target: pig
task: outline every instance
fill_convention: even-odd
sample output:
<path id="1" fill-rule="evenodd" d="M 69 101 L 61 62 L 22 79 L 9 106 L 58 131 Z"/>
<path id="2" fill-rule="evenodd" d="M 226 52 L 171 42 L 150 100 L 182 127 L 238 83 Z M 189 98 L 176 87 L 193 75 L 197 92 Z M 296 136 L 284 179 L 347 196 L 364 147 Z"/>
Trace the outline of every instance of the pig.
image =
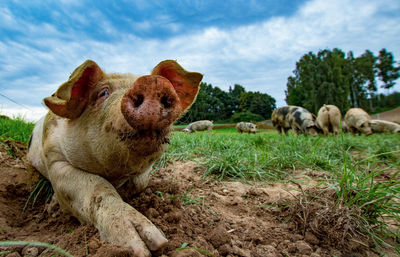
<path id="1" fill-rule="evenodd" d="M 340 131 L 341 113 L 339 109 L 339 108 L 334 105 L 326 105 L 324 104 L 319 110 L 317 118 L 317 124 L 319 128 L 323 130 L 324 136 L 328 136 L 329 132 L 333 132 L 334 136 L 338 135 Z"/>
<path id="2" fill-rule="evenodd" d="M 238 124 L 237 122 L 236 128 L 239 133 L 247 132 L 248 134 L 253 133 L 255 134 L 257 130 L 257 126 L 255 124 L 248 122 L 239 122 Z"/>
<path id="3" fill-rule="evenodd" d="M 393 133 L 400 134 L 400 125 L 396 123 L 388 121 L 382 120 L 372 120 L 370 121 L 372 132 L 375 133 Z"/>
<path id="4" fill-rule="evenodd" d="M 370 123 L 371 119 L 368 113 L 361 108 L 350 108 L 347 112 L 344 119 L 346 124 L 346 126 L 349 132 L 354 135 L 357 131 L 359 135 L 360 134 L 363 133 L 368 136 L 372 134 L 371 125 Z"/>
<path id="5" fill-rule="evenodd" d="M 320 131 L 317 125 L 315 115 L 311 113 L 303 107 L 293 106 L 285 106 L 277 108 L 273 111 L 272 116 L 272 120 L 273 126 L 277 129 L 279 134 L 283 132 L 288 136 L 288 130 L 292 129 L 296 136 L 300 133 L 299 132 L 305 135 L 310 135 L 314 137 L 317 136 Z"/>
<path id="6" fill-rule="evenodd" d="M 183 132 L 192 133 L 197 131 L 201 131 L 208 130 L 208 134 L 212 132 L 213 125 L 213 121 L 207 120 L 201 120 L 199 121 L 193 122 L 189 124 L 186 128 L 182 130 Z"/>
<path id="7" fill-rule="evenodd" d="M 35 125 L 28 148 L 27 158 L 32 165 L 51 182 L 54 190 L 54 197 L 52 201 L 57 201 L 62 209 L 70 213 L 84 223 L 91 223 L 98 229 L 101 239 L 114 244 L 131 248 L 135 256 L 151 256 L 151 251 L 161 250 L 168 241 L 162 232 L 144 216 L 123 200 L 144 189 L 148 184 L 153 163 L 162 155 L 169 140 L 168 136 L 173 122 L 192 105 L 198 92 L 202 74 L 184 70 L 176 61 L 168 60 L 160 62 L 152 71 L 150 75 L 140 76 L 129 74 L 105 73 L 94 61 L 88 60 L 75 69 L 67 81 L 61 85 L 54 94 L 43 100 L 50 111 Z"/>

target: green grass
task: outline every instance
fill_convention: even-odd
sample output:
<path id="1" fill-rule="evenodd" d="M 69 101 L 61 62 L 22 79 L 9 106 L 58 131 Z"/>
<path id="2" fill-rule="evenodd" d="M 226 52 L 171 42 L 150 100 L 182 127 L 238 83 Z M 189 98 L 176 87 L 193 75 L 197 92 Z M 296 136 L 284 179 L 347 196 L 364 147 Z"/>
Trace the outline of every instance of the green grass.
<path id="1" fill-rule="evenodd" d="M 14 119 L 0 118 L 0 139 L 4 140 L 7 139 L 16 140 L 18 141 L 27 143 L 29 140 L 31 133 L 33 129 L 34 125 L 33 123 L 24 121 L 23 119 L 19 118 Z"/>
<path id="2" fill-rule="evenodd" d="M 400 150 L 400 138 L 396 135 L 390 135 L 376 134 L 369 137 L 361 136 L 342 135 L 336 138 L 331 136 L 327 138 L 321 137 L 309 137 L 301 136 L 297 137 L 291 134 L 287 137 L 272 133 L 250 134 L 226 133 L 216 133 L 210 134 L 202 132 L 198 133 L 186 134 L 179 132 L 174 132 L 169 146 L 166 152 L 158 162 L 158 166 L 163 166 L 166 162 L 176 160 L 195 160 L 205 168 L 205 175 L 214 174 L 218 179 L 233 178 L 251 180 L 268 180 L 273 181 L 291 179 L 290 171 L 302 169 L 309 169 L 325 171 L 334 174 L 338 174 L 343 170 L 344 158 L 349 158 L 353 163 L 361 160 L 369 156 L 373 156 L 363 163 L 356 169 L 371 168 L 382 166 L 400 169 L 399 154 L 395 152 Z"/>
<path id="3" fill-rule="evenodd" d="M 379 159 L 387 154 L 395 154 L 394 153 L 381 153 L 367 157 L 353 164 L 350 159 L 345 159 L 342 172 L 337 179 L 328 185 L 335 190 L 337 196 L 336 205 L 340 207 L 345 206 L 354 210 L 353 214 L 361 223 L 361 231 L 365 234 L 369 236 L 379 251 L 382 251 L 382 246 L 393 247 L 400 254 L 400 247 L 398 240 L 400 233 L 400 198 L 400 169 L 397 167 L 388 178 L 383 180 L 380 178 L 386 170 L 381 168 L 368 169 L 362 168 L 362 164 L 370 160 Z M 397 224 L 397 230 L 393 231 L 388 225 L 389 223 Z M 389 238 L 393 241 L 389 243 L 385 240 Z M 361 169 L 357 169 L 360 165 Z"/>

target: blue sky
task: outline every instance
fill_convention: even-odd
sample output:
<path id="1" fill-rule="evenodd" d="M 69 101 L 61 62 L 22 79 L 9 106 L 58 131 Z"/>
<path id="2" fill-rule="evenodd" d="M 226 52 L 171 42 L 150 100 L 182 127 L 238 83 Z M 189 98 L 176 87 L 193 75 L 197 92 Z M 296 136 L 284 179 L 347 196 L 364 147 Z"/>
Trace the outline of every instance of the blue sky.
<path id="1" fill-rule="evenodd" d="M 307 52 L 336 47 L 346 52 L 352 50 L 356 57 L 368 49 L 377 54 L 380 49 L 385 48 L 394 54 L 396 61 L 400 61 L 400 1 L 396 0 L 337 0 L 333 1 L 319 0 L 219 1 L 162 1 L 96 1 L 74 0 L 52 1 L 5 1 L 0 2 L 0 94 L 5 95 L 19 104 L 0 96 L 0 113 L 10 115 L 21 114 L 31 120 L 36 120 L 47 111 L 42 104 L 42 99 L 50 95 L 66 80 L 73 69 L 87 59 L 95 60 L 106 72 L 127 72 L 140 75 L 149 73 L 156 64 L 165 59 L 176 59 L 188 70 L 204 73 L 203 81 L 226 90 L 235 84 L 241 84 L 249 91 L 258 91 L 269 94 L 275 98 L 278 106 L 285 105 L 284 101 L 287 77 L 291 75 L 297 61 Z M 395 89 L 400 89 L 398 84 Z"/>

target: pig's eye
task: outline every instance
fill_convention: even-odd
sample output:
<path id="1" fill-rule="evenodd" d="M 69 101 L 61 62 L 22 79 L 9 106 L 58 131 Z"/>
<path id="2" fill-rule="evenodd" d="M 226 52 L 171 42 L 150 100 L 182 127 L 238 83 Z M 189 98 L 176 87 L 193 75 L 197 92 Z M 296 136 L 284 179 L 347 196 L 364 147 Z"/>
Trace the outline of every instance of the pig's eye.
<path id="1" fill-rule="evenodd" d="M 101 90 L 98 95 L 98 98 L 107 97 L 109 94 L 109 89 L 107 88 L 105 88 Z"/>

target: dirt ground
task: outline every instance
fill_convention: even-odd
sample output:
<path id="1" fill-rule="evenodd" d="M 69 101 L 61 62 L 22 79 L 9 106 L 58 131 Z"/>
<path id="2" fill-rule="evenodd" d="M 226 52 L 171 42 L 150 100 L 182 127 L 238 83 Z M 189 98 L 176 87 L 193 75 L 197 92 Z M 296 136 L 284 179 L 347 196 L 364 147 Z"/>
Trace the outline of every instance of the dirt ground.
<path id="1" fill-rule="evenodd" d="M 164 251 L 153 255 L 182 257 L 197 256 L 248 256 L 261 257 L 284 256 L 380 256 L 366 241 L 359 243 L 346 238 L 336 241 L 326 234 L 313 231 L 300 226 L 293 215 L 293 208 L 287 208 L 287 203 L 297 199 L 301 191 L 312 187 L 316 182 L 270 183 L 246 183 L 227 181 L 217 181 L 210 177 L 202 179 L 203 169 L 194 162 L 175 162 L 155 172 L 147 189 L 128 202 L 145 215 L 164 232 L 169 241 Z M 60 247 L 75 256 L 131 256 L 130 250 L 102 242 L 96 229 L 90 225 L 80 225 L 76 219 L 58 209 L 52 213 L 47 213 L 44 195 L 38 198 L 34 206 L 30 202 L 26 211 L 21 212 L 35 184 L 38 180 L 39 174 L 24 163 L 24 146 L 13 146 L 13 154 L 16 158 L 11 157 L 4 146 L 0 145 L 0 241 L 9 240 L 38 241 L 49 243 Z M 0 253 L 6 250 L 10 252 L 4 255 L 12 257 L 21 256 L 57 256 L 52 252 L 42 247 L 13 246 L 0 248 Z M 314 171 L 297 171 L 303 182 L 310 178 L 323 178 L 327 175 Z M 397 256 L 394 252 L 386 256 Z M 342 228 L 336 227 L 339 232 Z"/>

